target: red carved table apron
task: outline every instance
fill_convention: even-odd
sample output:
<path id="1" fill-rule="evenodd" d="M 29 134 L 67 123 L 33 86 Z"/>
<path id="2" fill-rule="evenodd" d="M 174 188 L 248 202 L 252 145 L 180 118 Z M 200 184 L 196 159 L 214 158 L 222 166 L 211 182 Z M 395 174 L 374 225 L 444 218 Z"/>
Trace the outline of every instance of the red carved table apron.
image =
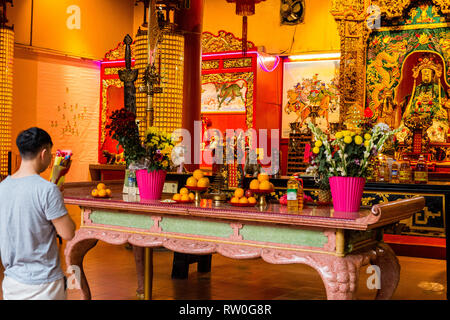
<path id="1" fill-rule="evenodd" d="M 66 184 L 64 193 L 65 203 L 80 206 L 82 210 L 81 225 L 73 239 L 66 244 L 65 255 L 67 266 L 75 265 L 80 268 L 80 283 L 83 299 L 91 299 L 90 289 L 83 270 L 83 257 L 99 240 L 118 245 L 128 243 L 134 246 L 145 248 L 146 268 L 137 266 L 138 274 L 138 283 L 143 284 L 146 299 L 151 298 L 152 271 L 152 248 L 161 246 L 173 251 L 192 254 L 207 254 L 218 253 L 227 257 L 237 259 L 261 258 L 267 262 L 277 264 L 303 263 L 317 270 L 325 284 L 327 299 L 354 299 L 357 287 L 360 267 L 369 264 L 377 265 L 380 269 L 380 288 L 377 293 L 376 299 L 390 299 L 399 281 L 400 267 L 395 254 L 382 240 L 382 227 L 402 220 L 421 210 L 424 206 L 424 197 L 417 197 L 376 205 L 369 210 L 362 210 L 356 213 L 338 213 L 327 207 L 306 207 L 300 215 L 288 214 L 286 207 L 270 204 L 266 210 L 261 212 L 257 207 L 232 207 L 227 204 L 220 207 L 209 206 L 197 207 L 193 204 L 168 204 L 157 201 L 127 201 L 127 196 L 121 194 L 119 189 L 112 191 L 116 195 L 109 199 L 95 199 L 89 196 L 90 187 Z"/>

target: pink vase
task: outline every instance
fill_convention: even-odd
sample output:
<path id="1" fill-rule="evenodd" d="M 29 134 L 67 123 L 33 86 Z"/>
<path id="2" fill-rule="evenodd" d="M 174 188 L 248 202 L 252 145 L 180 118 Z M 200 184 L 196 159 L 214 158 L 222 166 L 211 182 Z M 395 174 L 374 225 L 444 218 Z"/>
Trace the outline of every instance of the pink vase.
<path id="1" fill-rule="evenodd" d="M 145 168 L 144 170 L 136 170 L 136 179 L 139 191 L 140 198 L 150 200 L 160 200 L 166 176 L 166 171 L 162 170 L 157 170 L 148 172 Z"/>
<path id="2" fill-rule="evenodd" d="M 365 183 L 365 178 L 359 177 L 339 177 L 330 177 L 329 180 L 333 203 L 334 210 L 338 212 L 358 212 L 360 208 L 361 200 Z"/>

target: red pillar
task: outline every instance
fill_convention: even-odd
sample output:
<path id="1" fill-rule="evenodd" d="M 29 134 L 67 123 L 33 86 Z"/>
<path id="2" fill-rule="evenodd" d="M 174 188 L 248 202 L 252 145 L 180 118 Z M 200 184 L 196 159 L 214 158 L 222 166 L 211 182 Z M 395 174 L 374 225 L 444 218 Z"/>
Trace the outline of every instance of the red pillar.
<path id="1" fill-rule="evenodd" d="M 183 128 L 188 130 L 191 134 L 191 165 L 186 164 L 186 168 L 191 172 L 200 165 L 194 163 L 195 154 L 200 152 L 200 145 L 194 145 L 194 121 L 201 121 L 201 40 L 203 13 L 203 0 L 191 0 L 189 9 L 178 10 L 175 20 L 180 30 L 185 31 L 185 39 L 184 74 L 184 82 L 183 105 L 182 124 Z"/>

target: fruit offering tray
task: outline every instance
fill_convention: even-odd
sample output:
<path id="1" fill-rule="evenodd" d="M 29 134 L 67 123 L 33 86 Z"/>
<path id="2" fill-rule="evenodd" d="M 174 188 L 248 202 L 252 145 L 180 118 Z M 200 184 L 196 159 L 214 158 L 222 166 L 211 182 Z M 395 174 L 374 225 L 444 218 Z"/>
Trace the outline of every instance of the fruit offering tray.
<path id="1" fill-rule="evenodd" d="M 248 189 L 252 192 L 256 194 L 269 194 L 275 191 L 275 189 L 264 190 L 260 189 Z"/>
<path id="2" fill-rule="evenodd" d="M 256 205 L 256 203 L 234 203 L 230 201 L 228 202 L 231 206 L 240 207 L 251 207 Z"/>

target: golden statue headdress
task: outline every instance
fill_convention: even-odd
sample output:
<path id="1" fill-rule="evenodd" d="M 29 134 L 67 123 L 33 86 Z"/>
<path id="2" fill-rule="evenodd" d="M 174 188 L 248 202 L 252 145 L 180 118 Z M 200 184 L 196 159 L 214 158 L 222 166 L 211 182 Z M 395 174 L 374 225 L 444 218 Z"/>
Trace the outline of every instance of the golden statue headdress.
<path id="1" fill-rule="evenodd" d="M 421 71 L 425 69 L 430 69 L 434 71 L 436 78 L 440 78 L 442 74 L 442 65 L 433 61 L 435 60 L 431 57 L 425 56 L 427 57 L 420 58 L 418 59 L 419 63 L 415 66 L 414 66 L 412 70 L 414 79 L 416 79 Z"/>

